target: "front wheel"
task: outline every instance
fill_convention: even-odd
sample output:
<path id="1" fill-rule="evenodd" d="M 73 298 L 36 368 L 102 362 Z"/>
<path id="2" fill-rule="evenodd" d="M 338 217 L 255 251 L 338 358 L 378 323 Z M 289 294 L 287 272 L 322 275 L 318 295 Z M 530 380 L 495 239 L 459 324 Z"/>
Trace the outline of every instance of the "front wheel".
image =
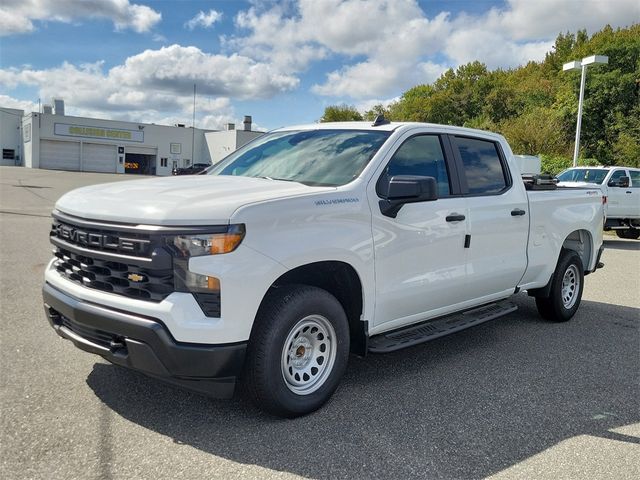
<path id="1" fill-rule="evenodd" d="M 274 415 L 285 417 L 295 417 L 309 413 L 321 407 L 335 391 L 346 368 L 349 352 L 349 327 L 346 315 L 339 301 L 326 291 L 315 287 L 303 285 L 284 285 L 269 292 L 259 310 L 249 344 L 244 379 L 245 388 L 256 405 Z"/>
<path id="2" fill-rule="evenodd" d="M 552 278 L 550 293 L 548 297 L 536 297 L 536 304 L 539 314 L 545 319 L 557 322 L 562 322 L 570 320 L 574 315 L 579 307 L 583 291 L 584 277 L 582 262 L 577 253 L 573 251 L 563 249 L 560 256 L 557 266 Z"/>

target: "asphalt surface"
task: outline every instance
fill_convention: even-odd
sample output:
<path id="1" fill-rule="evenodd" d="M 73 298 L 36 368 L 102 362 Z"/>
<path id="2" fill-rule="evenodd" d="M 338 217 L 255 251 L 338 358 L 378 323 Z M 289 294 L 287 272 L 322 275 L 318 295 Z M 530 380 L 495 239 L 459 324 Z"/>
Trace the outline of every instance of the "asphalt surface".
<path id="1" fill-rule="evenodd" d="M 111 365 L 57 337 L 44 318 L 40 292 L 44 266 L 52 254 L 48 241 L 49 213 L 56 199 L 71 188 L 132 177 L 0 167 L 0 368 L 0 479 L 75 479 L 148 478 L 159 479 L 310 478 L 393 479 L 416 478 L 460 479 L 475 478 L 593 478 L 640 479 L 640 242 L 606 237 L 605 268 L 587 277 L 583 302 L 572 322 L 557 325 L 539 319 L 533 301 L 523 294 L 514 298 L 520 310 L 493 322 L 394 354 L 352 357 L 344 380 L 331 401 L 321 411 L 293 421 L 267 417 L 242 398 L 229 401 L 210 400 Z"/>

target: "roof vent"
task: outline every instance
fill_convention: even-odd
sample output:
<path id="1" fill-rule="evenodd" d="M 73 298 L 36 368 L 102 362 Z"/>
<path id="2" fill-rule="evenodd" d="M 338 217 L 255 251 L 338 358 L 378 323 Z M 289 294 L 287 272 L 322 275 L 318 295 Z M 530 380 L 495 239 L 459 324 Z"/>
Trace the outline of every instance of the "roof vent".
<path id="1" fill-rule="evenodd" d="M 244 131 L 251 131 L 252 125 L 252 117 L 247 115 L 248 116 L 244 116 L 243 127 L 244 125 Z"/>
<path id="2" fill-rule="evenodd" d="M 233 123 L 227 123 L 227 130 L 230 131 L 235 130 L 235 124 Z"/>
<path id="3" fill-rule="evenodd" d="M 370 125 L 374 127 L 383 125 L 390 124 L 390 121 L 385 118 L 383 114 L 378 114 L 380 115 L 377 115 L 374 121 L 374 122 Z"/>
<path id="4" fill-rule="evenodd" d="M 51 114 L 53 113 L 53 109 L 51 105 L 46 104 L 44 105 L 43 106 L 43 112 L 41 113 L 47 114 Z"/>
<path id="5" fill-rule="evenodd" d="M 55 115 L 65 115 L 65 109 L 64 100 L 59 98 L 54 98 L 53 101 L 54 111 Z"/>

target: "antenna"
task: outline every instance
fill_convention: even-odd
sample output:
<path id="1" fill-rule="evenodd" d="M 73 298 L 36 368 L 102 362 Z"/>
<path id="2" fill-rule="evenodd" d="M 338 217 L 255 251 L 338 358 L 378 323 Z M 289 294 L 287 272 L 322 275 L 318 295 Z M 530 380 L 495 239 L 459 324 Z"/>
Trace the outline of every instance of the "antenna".
<path id="1" fill-rule="evenodd" d="M 382 125 L 390 124 L 390 121 L 385 118 L 383 114 L 378 114 L 380 115 L 377 115 L 374 121 L 374 122 L 370 125 L 374 127 Z"/>

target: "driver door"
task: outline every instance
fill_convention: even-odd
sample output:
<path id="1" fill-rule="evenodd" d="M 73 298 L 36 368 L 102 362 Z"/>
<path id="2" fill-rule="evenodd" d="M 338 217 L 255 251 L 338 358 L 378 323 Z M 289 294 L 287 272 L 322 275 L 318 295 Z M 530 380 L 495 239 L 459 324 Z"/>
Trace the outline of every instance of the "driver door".
<path id="1" fill-rule="evenodd" d="M 457 178 L 449 152 L 451 147 L 446 136 L 425 133 L 406 137 L 390 159 L 379 176 L 373 180 L 369 188 L 375 256 L 376 306 L 372 331 L 382 331 L 397 327 L 439 314 L 465 299 L 466 264 L 467 256 L 465 245 L 468 213 L 467 200 L 460 195 Z M 438 200 L 404 204 L 394 219 L 382 214 L 378 204 L 385 192 L 390 179 L 397 175 L 434 176 L 438 185 Z"/>

